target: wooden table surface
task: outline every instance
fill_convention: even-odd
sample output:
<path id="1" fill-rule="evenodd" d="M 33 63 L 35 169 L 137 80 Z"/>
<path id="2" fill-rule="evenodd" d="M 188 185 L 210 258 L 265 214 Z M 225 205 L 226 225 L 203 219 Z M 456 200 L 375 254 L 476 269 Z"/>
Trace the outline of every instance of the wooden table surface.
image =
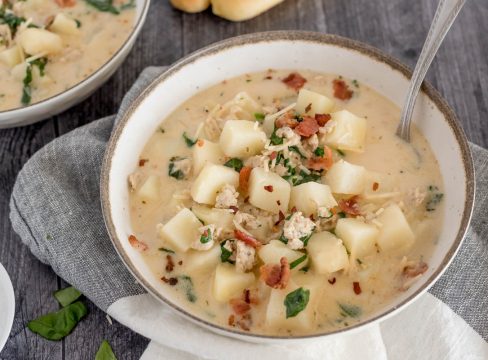
<path id="1" fill-rule="evenodd" d="M 233 36 L 257 31 L 291 29 L 311 30 L 342 35 L 371 44 L 399 58 L 410 66 L 415 65 L 438 0 L 288 0 L 258 18 L 242 23 L 231 23 L 213 16 L 209 11 L 196 15 L 184 14 L 171 8 L 166 0 L 153 0 L 146 23 L 131 54 L 112 79 L 87 100 L 62 114 L 28 127 L 0 130 L 0 260 L 10 275 L 15 289 L 16 309 L 14 324 L 9 340 L 0 355 L 0 359 L 92 359 L 102 339 L 108 339 L 119 359 L 138 359 L 147 345 L 148 340 L 117 324 L 110 325 L 104 314 L 88 301 L 90 313 L 67 338 L 58 342 L 47 341 L 32 333 L 25 327 L 28 321 L 40 315 L 58 309 L 51 293 L 67 285 L 52 270 L 34 257 L 11 229 L 8 202 L 17 173 L 30 156 L 47 143 L 75 128 L 109 114 L 115 113 L 124 94 L 146 66 L 169 64 L 189 53 L 213 42 Z M 437 56 L 429 73 L 428 77 L 456 111 L 470 140 L 484 147 L 488 146 L 488 8 L 487 0 L 468 0 Z"/>

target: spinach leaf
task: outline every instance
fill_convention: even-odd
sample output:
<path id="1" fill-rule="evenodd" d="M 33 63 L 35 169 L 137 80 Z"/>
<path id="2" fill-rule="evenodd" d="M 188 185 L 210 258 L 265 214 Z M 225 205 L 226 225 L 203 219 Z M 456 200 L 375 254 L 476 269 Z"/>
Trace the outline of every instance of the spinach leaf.
<path id="1" fill-rule="evenodd" d="M 289 150 L 294 152 L 298 154 L 302 159 L 304 159 L 307 157 L 301 153 L 297 146 L 289 146 L 288 148 Z"/>
<path id="2" fill-rule="evenodd" d="M 117 360 L 117 359 L 108 341 L 107 340 L 103 340 L 96 354 L 95 359 L 96 360 Z"/>
<path id="3" fill-rule="evenodd" d="M 427 199 L 426 206 L 426 210 L 430 212 L 436 210 L 437 205 L 441 202 L 444 196 L 445 195 L 441 192 L 440 192 L 438 187 L 431 184 L 428 188 L 429 193 Z"/>
<path id="4" fill-rule="evenodd" d="M 325 154 L 324 147 L 317 147 L 314 152 L 315 155 L 319 157 L 323 157 Z"/>
<path id="5" fill-rule="evenodd" d="M 227 242 L 232 240 L 227 239 L 220 244 L 221 250 L 221 262 L 223 263 L 228 262 L 232 264 L 234 264 L 234 261 L 230 260 L 230 258 L 232 255 L 232 251 L 230 251 L 224 247 Z"/>
<path id="6" fill-rule="evenodd" d="M 263 122 L 265 118 L 265 114 L 263 113 L 254 113 L 254 116 L 257 121 L 261 123 Z"/>
<path id="7" fill-rule="evenodd" d="M 45 57 L 40 57 L 42 58 L 39 58 L 30 62 L 30 63 L 32 66 L 36 66 L 39 68 L 40 76 L 44 76 L 45 74 L 45 67 L 48 61 L 49 60 Z"/>
<path id="8" fill-rule="evenodd" d="M 185 176 L 183 172 L 177 167 L 175 165 L 176 162 L 186 159 L 184 157 L 174 156 L 176 157 L 171 157 L 169 162 L 168 169 L 168 175 L 177 179 L 178 180 L 183 180 Z"/>
<path id="9" fill-rule="evenodd" d="M 196 144 L 197 140 L 196 139 L 194 140 L 189 137 L 186 133 L 187 132 L 183 132 L 182 136 L 187 146 L 191 148 L 192 147 Z"/>
<path id="10" fill-rule="evenodd" d="M 21 103 L 24 105 L 28 105 L 31 101 L 31 93 L 32 73 L 32 68 L 30 64 L 28 64 L 26 68 L 26 72 L 23 81 L 23 85 Z"/>
<path id="11" fill-rule="evenodd" d="M 283 144 L 283 138 L 280 137 L 276 135 L 277 128 L 275 127 L 272 134 L 271 135 L 270 140 L 273 145 L 278 145 Z"/>
<path id="12" fill-rule="evenodd" d="M 286 308 L 286 318 L 294 317 L 304 310 L 308 304 L 310 295 L 310 291 L 301 287 L 289 293 L 284 300 L 284 304 Z"/>
<path id="13" fill-rule="evenodd" d="M 284 233 L 282 233 L 279 239 L 279 240 L 285 244 L 289 243 L 288 242 L 288 240 L 284 235 Z"/>
<path id="14" fill-rule="evenodd" d="M 346 304 L 338 303 L 338 305 L 341 310 L 341 315 L 350 317 L 355 318 L 359 317 L 362 313 L 362 311 L 360 307 L 355 305 Z"/>
<path id="15" fill-rule="evenodd" d="M 173 254 L 176 253 L 172 250 L 167 248 L 162 247 L 157 250 Z"/>
<path id="16" fill-rule="evenodd" d="M 181 281 L 179 282 L 185 291 L 188 302 L 189 301 L 193 303 L 197 301 L 197 297 L 194 291 L 193 283 L 191 277 L 190 277 L 186 275 L 183 275 L 178 277 Z"/>
<path id="17" fill-rule="evenodd" d="M 309 240 L 313 234 L 313 230 L 310 234 L 305 236 L 301 238 L 300 239 L 304 245 L 306 247 L 308 243 Z"/>
<path id="18" fill-rule="evenodd" d="M 80 291 L 75 288 L 71 286 L 66 288 L 56 291 L 53 295 L 60 304 L 60 305 L 64 307 L 74 302 L 75 301 L 82 295 Z"/>
<path id="19" fill-rule="evenodd" d="M 321 174 L 316 172 L 312 172 L 309 174 L 304 173 L 306 172 L 301 171 L 299 175 L 292 183 L 292 185 L 296 186 L 301 184 L 314 181 L 318 181 L 321 177 Z"/>
<path id="20" fill-rule="evenodd" d="M 113 0 L 85 0 L 88 4 L 94 7 L 98 10 L 102 12 L 108 12 L 117 15 L 121 12 L 113 5 Z"/>
<path id="21" fill-rule="evenodd" d="M 82 318 L 86 315 L 88 311 L 85 305 L 80 300 L 65 307 L 58 311 L 44 315 L 34 320 L 30 321 L 27 325 L 30 330 L 49 340 L 60 340 L 69 334 L 75 327 Z"/>
<path id="22" fill-rule="evenodd" d="M 26 21 L 26 19 L 22 17 L 19 17 L 14 14 L 10 12 L 6 13 L 5 9 L 0 9 L 0 24 L 5 24 L 9 27 L 12 34 L 12 39 L 15 35 L 17 30 L 21 23 Z"/>
<path id="23" fill-rule="evenodd" d="M 304 254 L 304 255 L 290 263 L 290 269 L 293 269 L 303 262 L 307 259 L 307 254 Z"/>
<path id="24" fill-rule="evenodd" d="M 224 165 L 225 166 L 232 168 L 239 173 L 243 166 L 243 161 L 237 158 L 231 158 L 231 159 L 227 161 Z"/>

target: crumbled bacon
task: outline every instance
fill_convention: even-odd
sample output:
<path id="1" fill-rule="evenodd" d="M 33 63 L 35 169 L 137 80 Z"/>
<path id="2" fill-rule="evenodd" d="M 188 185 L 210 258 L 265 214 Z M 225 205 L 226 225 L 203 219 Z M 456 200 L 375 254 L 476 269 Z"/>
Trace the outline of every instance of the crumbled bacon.
<path id="1" fill-rule="evenodd" d="M 335 97 L 341 100 L 347 100 L 351 98 L 353 94 L 353 91 L 349 89 L 347 84 L 342 80 L 338 79 L 334 79 L 333 82 L 334 97 Z"/>
<path id="2" fill-rule="evenodd" d="M 243 292 L 243 299 L 246 303 L 251 304 L 255 304 L 255 305 L 259 304 L 259 298 L 257 294 L 257 290 L 256 289 L 252 290 L 248 289 L 245 289 Z"/>
<path id="3" fill-rule="evenodd" d="M 56 4 L 62 8 L 71 7 L 75 6 L 76 4 L 76 0 L 55 0 Z"/>
<path id="4" fill-rule="evenodd" d="M 277 118 L 275 122 L 275 126 L 278 128 L 285 127 L 295 128 L 299 123 L 297 119 L 296 120 L 295 115 L 293 111 L 289 111 Z"/>
<path id="5" fill-rule="evenodd" d="M 271 185 L 266 185 L 265 184 L 264 189 L 269 192 L 273 192 L 273 186 Z"/>
<path id="6" fill-rule="evenodd" d="M 235 315 L 233 314 L 231 314 L 228 319 L 228 325 L 231 326 L 235 326 Z"/>
<path id="7" fill-rule="evenodd" d="M 231 299 L 229 302 L 231 307 L 232 307 L 233 312 L 238 315 L 242 315 L 248 312 L 251 308 L 251 306 L 246 302 L 241 299 Z"/>
<path id="8" fill-rule="evenodd" d="M 276 226 L 280 224 L 284 219 L 285 221 L 285 216 L 283 212 L 280 209 L 279 212 L 278 217 L 279 215 L 279 217 L 277 221 L 274 225 Z"/>
<path id="9" fill-rule="evenodd" d="M 334 285 L 336 283 L 336 279 L 334 276 L 332 279 L 328 279 L 329 284 Z"/>
<path id="10" fill-rule="evenodd" d="M 353 282 L 353 289 L 355 294 L 357 295 L 361 294 L 362 291 L 360 286 L 359 282 Z"/>
<path id="11" fill-rule="evenodd" d="M 356 195 L 346 200 L 342 199 L 341 199 L 338 204 L 342 211 L 349 215 L 356 216 L 360 215 L 361 213 L 359 205 L 357 202 L 359 198 L 357 195 Z"/>
<path id="12" fill-rule="evenodd" d="M 164 282 L 167 283 L 172 286 L 174 286 L 178 283 L 178 279 L 174 277 L 169 278 L 169 279 L 164 276 L 160 279 Z"/>
<path id="13" fill-rule="evenodd" d="M 298 134 L 303 137 L 307 137 L 307 138 L 317 133 L 319 129 L 319 125 L 315 119 L 315 118 L 308 116 L 304 116 L 302 121 L 294 128 L 294 131 Z"/>
<path id="14" fill-rule="evenodd" d="M 203 147 L 204 145 L 204 140 L 202 139 L 198 139 L 196 144 L 197 144 L 198 147 Z"/>
<path id="15" fill-rule="evenodd" d="M 319 125 L 320 126 L 322 127 L 323 126 L 330 120 L 331 120 L 331 115 L 329 114 L 315 114 L 315 119 Z"/>
<path id="16" fill-rule="evenodd" d="M 261 280 L 265 282 L 269 286 L 273 288 L 280 289 L 284 289 L 287 285 L 290 278 L 291 272 L 290 267 L 288 261 L 286 257 L 282 257 L 280 260 L 280 264 L 267 264 L 260 267 L 260 276 Z"/>
<path id="17" fill-rule="evenodd" d="M 326 170 L 331 168 L 333 164 L 333 158 L 332 151 L 329 147 L 325 146 L 324 147 L 324 156 L 320 157 L 316 157 L 308 159 L 307 164 L 306 163 L 307 168 L 317 171 Z"/>
<path id="18" fill-rule="evenodd" d="M 301 89 L 303 87 L 307 80 L 299 74 L 295 72 L 294 73 L 290 73 L 286 78 L 282 80 L 287 86 L 297 91 Z"/>
<path id="19" fill-rule="evenodd" d="M 251 167 L 245 166 L 243 167 L 242 167 L 239 173 L 239 187 L 242 191 L 247 192 L 249 185 L 249 180 L 252 169 Z"/>
<path id="20" fill-rule="evenodd" d="M 143 252 L 141 251 L 146 251 L 148 248 L 148 246 L 143 242 L 137 239 L 134 235 L 130 235 L 128 238 L 128 240 L 131 246 L 135 248 L 137 250 Z"/>
<path id="21" fill-rule="evenodd" d="M 421 261 L 413 265 L 408 265 L 404 267 L 403 271 L 403 275 L 407 277 L 412 278 L 425 273 L 428 269 L 428 265 L 425 262 Z"/>
<path id="22" fill-rule="evenodd" d="M 244 232 L 237 229 L 236 230 L 235 228 L 234 233 L 235 238 L 242 241 L 248 245 L 254 248 L 258 248 L 262 245 L 259 241 L 250 235 Z"/>
<path id="23" fill-rule="evenodd" d="M 372 189 L 373 191 L 377 191 L 379 187 L 379 183 L 375 182 L 374 182 L 372 186 Z"/>
<path id="24" fill-rule="evenodd" d="M 143 167 L 145 164 L 145 163 L 149 161 L 148 159 L 140 159 L 139 162 L 139 167 Z"/>
<path id="25" fill-rule="evenodd" d="M 167 272 L 172 272 L 174 268 L 175 265 L 174 264 L 173 259 L 171 255 L 167 255 L 166 257 L 167 263 L 165 268 Z"/>

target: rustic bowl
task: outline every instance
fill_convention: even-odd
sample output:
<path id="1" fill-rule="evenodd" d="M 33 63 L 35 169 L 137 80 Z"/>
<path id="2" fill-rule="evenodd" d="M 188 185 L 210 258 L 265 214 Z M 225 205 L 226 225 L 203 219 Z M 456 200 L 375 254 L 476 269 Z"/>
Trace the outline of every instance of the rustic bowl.
<path id="1" fill-rule="evenodd" d="M 411 72 L 398 61 L 367 45 L 338 36 L 296 31 L 284 31 L 252 34 L 223 41 L 200 50 L 179 61 L 156 79 L 131 105 L 115 128 L 106 151 L 101 177 L 101 201 L 107 228 L 114 245 L 123 262 L 143 287 L 163 303 L 194 322 L 218 333 L 251 341 L 268 342 L 308 338 L 350 332 L 389 317 L 412 302 L 431 287 L 448 266 L 460 246 L 469 224 L 474 200 L 474 169 L 468 143 L 455 115 L 437 91 L 430 84 L 425 84 L 418 100 L 414 117 L 421 120 L 416 125 L 429 142 L 438 161 L 444 179 L 445 193 L 444 222 L 437 246 L 429 262 L 429 271 L 407 291 L 401 294 L 390 304 L 358 324 L 331 332 L 300 336 L 275 336 L 255 334 L 219 326 L 203 319 L 176 301 L 172 291 L 166 286 L 150 271 L 138 252 L 131 247 L 127 239 L 132 232 L 129 210 L 127 178 L 137 167 L 139 155 L 151 135 L 165 118 L 179 105 L 197 92 L 228 78 L 271 68 L 296 69 L 308 69 L 342 75 L 368 85 L 401 107 L 404 100 Z"/>

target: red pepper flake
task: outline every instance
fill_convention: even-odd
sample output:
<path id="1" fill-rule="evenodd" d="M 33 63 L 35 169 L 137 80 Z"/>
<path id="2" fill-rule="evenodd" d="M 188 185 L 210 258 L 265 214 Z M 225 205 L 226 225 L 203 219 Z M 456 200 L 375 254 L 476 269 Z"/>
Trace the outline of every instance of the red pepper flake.
<path id="1" fill-rule="evenodd" d="M 242 167 L 239 173 L 239 187 L 242 191 L 246 192 L 248 190 L 249 184 L 249 180 L 252 169 L 251 167 L 245 166 L 243 167 Z"/>
<path id="2" fill-rule="evenodd" d="M 315 114 L 315 119 L 319 125 L 320 126 L 322 127 L 323 126 L 329 121 L 331 120 L 331 115 L 329 114 Z"/>
<path id="3" fill-rule="evenodd" d="M 357 295 L 361 294 L 362 291 L 360 286 L 359 282 L 353 282 L 353 289 L 355 294 Z"/>
<path id="4" fill-rule="evenodd" d="M 282 80 L 287 86 L 297 91 L 302 88 L 307 81 L 306 79 L 299 74 L 295 72 L 289 74 L 286 78 Z"/>
<path id="5" fill-rule="evenodd" d="M 166 267 L 165 268 L 167 272 L 172 272 L 174 268 L 175 265 L 174 264 L 173 259 L 171 255 L 167 255 L 166 257 L 167 261 Z"/>
<path id="6" fill-rule="evenodd" d="M 312 103 L 308 104 L 305 108 L 305 113 L 307 113 L 311 110 L 312 106 Z"/>
<path id="7" fill-rule="evenodd" d="M 197 144 L 198 147 L 203 147 L 204 145 L 204 140 L 202 139 L 198 139 L 196 144 Z"/>
<path id="8" fill-rule="evenodd" d="M 139 167 L 143 167 L 145 164 L 145 163 L 149 161 L 148 159 L 140 159 L 139 162 Z"/>
<path id="9" fill-rule="evenodd" d="M 254 248 L 257 248 L 261 246 L 262 244 L 256 239 L 250 235 L 242 231 L 236 229 L 235 228 L 234 233 L 235 238 L 242 241 L 248 245 Z"/>
<path id="10" fill-rule="evenodd" d="M 319 131 L 319 125 L 315 118 L 308 116 L 304 116 L 302 121 L 294 128 L 294 131 L 298 134 L 303 137 L 307 137 L 307 138 L 315 134 Z"/>
<path id="11" fill-rule="evenodd" d="M 275 151 L 273 151 L 270 155 L 269 157 L 271 161 L 272 160 L 276 159 L 277 156 L 277 152 Z"/>
<path id="12" fill-rule="evenodd" d="M 130 235 L 128 238 L 128 240 L 131 246 L 135 248 L 137 250 L 141 252 L 146 251 L 148 248 L 148 246 L 143 242 L 137 239 L 134 235 Z"/>
<path id="13" fill-rule="evenodd" d="M 357 202 L 359 198 L 357 195 L 356 195 L 346 200 L 342 199 L 341 199 L 338 204 L 342 211 L 349 215 L 356 216 L 360 215 L 361 213 L 359 205 Z"/>
<path id="14" fill-rule="evenodd" d="M 265 184 L 264 189 L 269 192 L 273 192 L 273 186 L 271 185 L 266 185 Z"/>
<path id="15" fill-rule="evenodd" d="M 279 212 L 278 216 L 279 216 L 278 220 L 274 225 L 276 226 L 280 224 L 284 219 L 285 221 L 285 216 L 283 212 L 280 209 Z"/>
<path id="16" fill-rule="evenodd" d="M 377 191 L 379 187 L 379 183 L 375 182 L 374 182 L 372 186 L 372 189 L 373 191 Z"/>
<path id="17" fill-rule="evenodd" d="M 332 279 L 328 279 L 329 284 L 334 285 L 336 283 L 336 279 L 334 276 Z"/>
<path id="18" fill-rule="evenodd" d="M 230 206 L 229 209 L 231 209 L 233 214 L 236 214 L 238 211 L 239 210 L 237 206 Z"/>
<path id="19" fill-rule="evenodd" d="M 231 326 L 235 326 L 235 315 L 233 314 L 231 314 L 228 319 L 228 325 Z"/>
<path id="20" fill-rule="evenodd" d="M 349 89 L 347 84 L 342 80 L 338 79 L 334 79 L 333 82 L 334 97 L 335 97 L 341 100 L 347 100 L 351 98 L 353 94 L 353 91 Z"/>

